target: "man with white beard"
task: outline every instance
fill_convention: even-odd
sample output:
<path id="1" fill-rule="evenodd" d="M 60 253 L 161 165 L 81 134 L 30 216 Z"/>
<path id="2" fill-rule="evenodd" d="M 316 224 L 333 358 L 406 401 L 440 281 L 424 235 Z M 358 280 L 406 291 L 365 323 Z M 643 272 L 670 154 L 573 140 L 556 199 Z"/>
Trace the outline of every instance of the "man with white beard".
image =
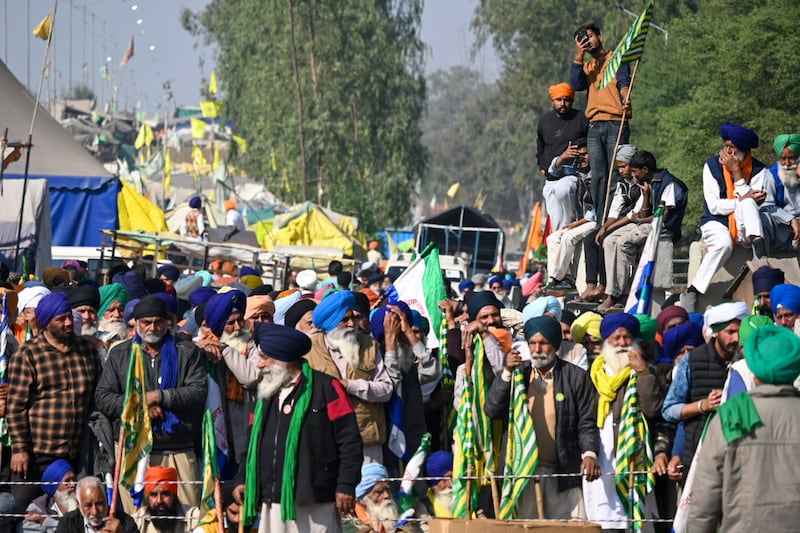
<path id="1" fill-rule="evenodd" d="M 260 373 L 258 369 L 258 355 L 250 330 L 245 328 L 244 311 L 249 304 L 244 293 L 238 290 L 232 290 L 216 294 L 203 306 L 199 306 L 194 313 L 201 324 L 200 331 L 201 337 L 197 343 L 216 370 L 214 381 L 210 386 L 216 398 L 209 396 L 212 406 L 217 401 L 222 404 L 228 439 L 228 455 L 234 471 L 246 458 L 248 443 L 247 429 L 250 422 L 250 416 L 255 406 L 255 391 L 260 379 Z"/>
<path id="2" fill-rule="evenodd" d="M 356 488 L 355 493 L 357 502 L 355 506 L 355 518 L 344 527 L 347 532 L 354 531 L 361 533 L 386 533 L 399 532 L 416 533 L 422 531 L 414 522 L 406 522 L 400 525 L 397 524 L 400 518 L 399 507 L 393 498 L 389 484 L 386 480 L 389 476 L 387 470 L 382 464 L 376 463 L 362 465 L 361 474 L 361 480 Z"/>
<path id="3" fill-rule="evenodd" d="M 86 284 L 77 286 L 68 293 L 68 297 L 73 310 L 77 312 L 82 318 L 82 330 L 76 334 L 94 337 L 98 331 L 98 311 L 101 301 L 99 290 L 96 286 Z"/>
<path id="4" fill-rule="evenodd" d="M 415 505 L 415 516 L 424 520 L 434 517 L 441 518 L 452 518 L 453 495 L 452 490 L 452 476 L 454 457 L 451 452 L 439 450 L 429 455 L 425 465 L 426 477 L 433 478 L 426 481 L 429 487 L 426 495 L 420 498 Z"/>
<path id="5" fill-rule="evenodd" d="M 800 174 L 798 174 L 798 158 L 800 154 L 800 133 L 778 135 L 774 140 L 773 147 L 776 154 L 779 159 L 770 169 L 776 182 L 776 204 L 782 207 L 796 217 L 800 216 Z"/>
<path id="6" fill-rule="evenodd" d="M 618 471 L 615 464 L 619 427 L 627 409 L 632 409 L 643 414 L 651 428 L 660 417 L 660 413 L 667 390 L 667 386 L 661 374 L 644 359 L 642 349 L 635 343 L 640 334 L 640 324 L 636 317 L 627 313 L 608 314 L 601 323 L 600 330 L 604 343 L 600 354 L 591 366 L 590 375 L 599 396 L 595 422 L 600 431 L 600 447 L 598 463 L 602 472 Z M 583 489 L 588 521 L 600 522 L 604 530 L 626 530 L 628 526 L 626 508 L 618 496 L 614 476 L 602 476 L 597 483 L 584 483 Z M 644 518 L 658 518 L 654 493 L 650 492 L 646 497 Z M 627 386 L 634 377 L 638 403 L 624 404 Z M 642 531 L 653 531 L 653 523 L 645 523 Z M 652 442 L 646 442 L 636 449 L 650 449 Z M 649 459 L 652 463 L 652 452 Z"/>
<path id="7" fill-rule="evenodd" d="M 596 459 L 599 451 L 599 436 L 596 420 L 596 404 L 595 392 L 588 375 L 583 369 L 557 356 L 562 337 L 560 323 L 551 316 L 539 316 L 525 321 L 524 330 L 531 356 L 531 361 L 524 364 L 518 350 L 512 350 L 506 358 L 504 370 L 493 383 L 483 409 L 490 417 L 508 422 L 509 406 L 513 371 L 521 365 L 527 387 L 528 403 L 536 435 L 539 457 L 536 475 L 567 474 L 582 474 L 587 481 L 594 481 L 601 473 Z M 521 495 L 517 505 L 518 517 L 523 518 L 556 519 L 586 519 L 580 477 L 544 477 L 541 484 L 545 516 L 538 516 L 534 482 L 529 482 Z"/>
<path id="8" fill-rule="evenodd" d="M 388 456 L 383 464 L 399 474 L 397 459 L 406 462 L 417 450 L 427 429 L 424 416 L 419 415 L 424 412 L 424 403 L 422 386 L 437 382 L 441 376 L 441 364 L 417 337 L 413 330 L 413 313 L 405 302 L 400 301 L 393 304 L 387 304 L 375 310 L 370 320 L 371 335 L 382 344 L 384 349 L 386 369 L 394 384 L 393 396 L 388 405 L 388 420 L 390 424 L 394 421 L 393 427 L 394 431 L 390 431 L 387 446 L 389 451 L 397 460 L 391 461 Z"/>
<path id="9" fill-rule="evenodd" d="M 355 503 L 354 496 L 362 460 L 362 447 L 355 415 L 340 381 L 313 369 L 303 357 L 312 347 L 311 338 L 295 329 L 270 323 L 255 323 L 254 336 L 259 352 L 259 367 L 261 376 L 246 462 L 240 464 L 235 480 L 234 501 L 242 505 L 242 524 L 249 527 L 260 513 L 259 533 L 327 531 L 341 531 L 341 517 L 351 512 Z"/>
<path id="10" fill-rule="evenodd" d="M 59 523 L 55 533 L 140 533 L 132 517 L 117 508 L 113 517 L 109 515 L 108 498 L 106 488 L 98 478 L 90 476 L 82 479 L 78 482 L 76 490 L 78 508 L 66 514 Z"/>
<path id="11" fill-rule="evenodd" d="M 25 519 L 22 523 L 22 533 L 54 533 L 59 523 L 61 517 L 74 510 L 78 507 L 75 491 L 77 477 L 72 467 L 68 461 L 59 459 L 49 465 L 45 470 L 42 476 L 42 488 L 43 494 L 35 499 L 27 506 Z"/>
<path id="12" fill-rule="evenodd" d="M 351 291 L 339 291 L 330 294 L 323 299 L 314 310 L 312 317 L 314 325 L 321 331 L 311 334 L 312 347 L 306 357 L 311 367 L 341 381 L 353 406 L 363 442 L 365 462 L 383 462 L 382 446 L 387 441 L 387 425 L 383 404 L 390 400 L 394 385 L 384 365 L 383 356 L 378 342 L 370 336 L 359 333 L 355 326 L 354 314 L 355 298 Z"/>
<path id="13" fill-rule="evenodd" d="M 127 325 L 124 320 L 124 312 L 125 306 L 129 300 L 127 288 L 122 283 L 114 283 L 109 285 L 105 285 L 99 288 L 100 304 L 96 314 L 99 318 L 97 336 L 104 344 L 106 349 L 110 349 L 115 344 L 127 338 Z"/>

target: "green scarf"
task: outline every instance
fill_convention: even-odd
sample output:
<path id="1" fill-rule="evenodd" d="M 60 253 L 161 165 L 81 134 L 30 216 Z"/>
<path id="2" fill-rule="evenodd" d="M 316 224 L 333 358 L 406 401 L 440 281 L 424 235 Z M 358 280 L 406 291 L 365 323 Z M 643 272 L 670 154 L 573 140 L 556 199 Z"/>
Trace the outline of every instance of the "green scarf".
<path id="1" fill-rule="evenodd" d="M 755 428 L 762 425 L 762 422 L 749 393 L 743 392 L 729 399 L 719 406 L 717 410 L 725 440 L 729 444 L 747 435 Z"/>
<path id="2" fill-rule="evenodd" d="M 310 404 L 313 385 L 312 369 L 305 360 L 301 360 L 303 379 L 300 384 L 301 390 L 291 417 L 285 448 L 285 454 L 281 491 L 281 520 L 285 522 L 296 519 L 296 511 L 294 503 L 298 445 L 301 428 Z M 264 400 L 259 400 L 256 405 L 247 456 L 244 507 L 242 522 L 246 526 L 251 525 L 258 514 L 258 451 L 260 440 L 260 434 L 264 419 Z"/>

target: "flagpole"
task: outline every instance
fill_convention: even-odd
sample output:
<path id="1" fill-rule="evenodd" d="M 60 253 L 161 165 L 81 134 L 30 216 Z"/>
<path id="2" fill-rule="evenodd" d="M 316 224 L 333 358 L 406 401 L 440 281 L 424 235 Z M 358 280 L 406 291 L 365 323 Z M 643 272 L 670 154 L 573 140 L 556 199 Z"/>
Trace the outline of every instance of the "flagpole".
<path id="1" fill-rule="evenodd" d="M 117 449 L 117 453 L 114 476 L 113 480 L 112 499 L 110 505 L 109 516 L 114 517 L 116 512 L 117 502 L 119 498 L 119 485 L 122 468 L 121 467 L 124 455 L 124 428 L 120 424 L 120 432 Z"/>
<path id="2" fill-rule="evenodd" d="M 222 501 L 221 486 L 219 475 L 214 480 L 214 491 L 215 505 L 217 514 L 219 533 L 225 533 L 224 522 L 224 513 Z M 241 523 L 241 517 L 240 520 Z"/>
<path id="3" fill-rule="evenodd" d="M 621 141 L 621 137 L 624 129 L 625 121 L 628 115 L 628 112 L 624 112 L 621 119 L 618 134 L 613 153 L 611 154 L 609 171 L 605 186 L 606 191 L 605 196 L 604 208 L 600 225 L 605 223 L 609 208 L 609 199 L 611 187 L 610 186 L 616 161 L 615 157 Z M 641 60 L 637 60 L 633 71 L 630 84 L 628 88 L 628 94 L 626 100 L 630 102 L 633 88 L 640 61 Z"/>

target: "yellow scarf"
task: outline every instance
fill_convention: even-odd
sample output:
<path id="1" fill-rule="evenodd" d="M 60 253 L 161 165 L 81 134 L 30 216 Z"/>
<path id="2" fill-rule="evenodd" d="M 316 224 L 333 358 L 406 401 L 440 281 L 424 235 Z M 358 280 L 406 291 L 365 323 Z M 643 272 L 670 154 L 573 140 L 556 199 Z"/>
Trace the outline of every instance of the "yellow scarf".
<path id="1" fill-rule="evenodd" d="M 435 494 L 434 490 L 430 488 L 427 493 L 427 495 L 433 507 L 434 513 L 435 518 L 452 518 L 451 512 L 444 508 L 438 501 Z"/>
<path id="2" fill-rule="evenodd" d="M 602 428 L 610 410 L 610 406 L 617 396 L 617 392 L 620 388 L 628 379 L 632 370 L 630 366 L 627 366 L 613 376 L 609 376 L 605 370 L 605 359 L 602 353 L 595 360 L 590 369 L 590 376 L 599 394 L 597 414 L 598 412 L 597 426 Z"/>

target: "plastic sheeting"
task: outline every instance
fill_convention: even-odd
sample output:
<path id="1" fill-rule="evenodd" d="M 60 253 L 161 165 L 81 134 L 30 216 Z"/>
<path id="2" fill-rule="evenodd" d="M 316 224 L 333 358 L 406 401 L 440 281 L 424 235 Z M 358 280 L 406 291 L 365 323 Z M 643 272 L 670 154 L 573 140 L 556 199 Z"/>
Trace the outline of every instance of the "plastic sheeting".
<path id="1" fill-rule="evenodd" d="M 40 280 L 43 269 L 51 266 L 51 229 L 48 187 L 46 180 L 30 180 L 26 191 L 21 233 L 19 244 L 20 252 L 28 257 L 35 257 L 35 274 Z M 3 194 L 0 198 L 2 205 L 0 212 L 0 252 L 5 256 L 7 264 L 12 271 L 22 272 L 22 262 L 16 260 L 16 249 L 23 184 L 23 180 L 3 180 Z"/>

